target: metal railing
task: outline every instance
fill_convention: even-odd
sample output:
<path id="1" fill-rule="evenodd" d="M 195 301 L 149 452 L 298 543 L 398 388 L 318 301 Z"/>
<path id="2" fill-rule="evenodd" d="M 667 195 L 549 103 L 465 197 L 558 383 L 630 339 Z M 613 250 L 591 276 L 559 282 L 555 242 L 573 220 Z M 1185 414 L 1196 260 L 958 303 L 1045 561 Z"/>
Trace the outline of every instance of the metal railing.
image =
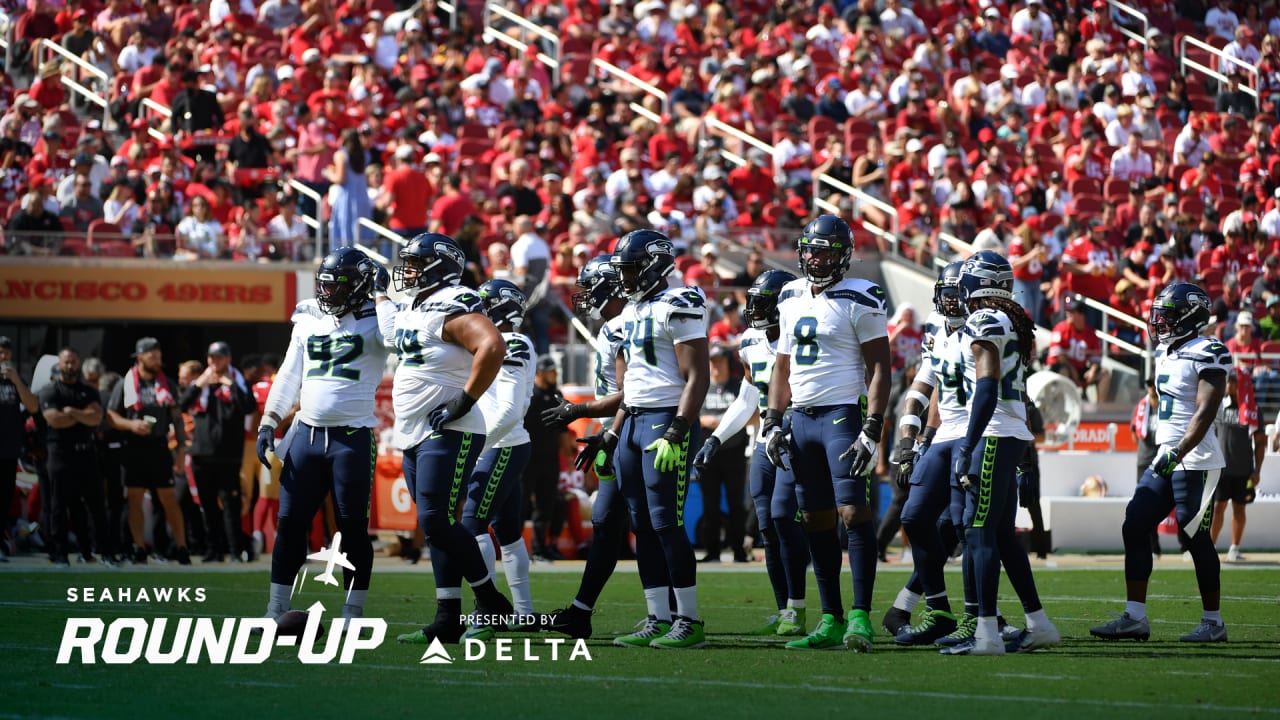
<path id="1" fill-rule="evenodd" d="M 1200 40 L 1183 34 L 1180 44 L 1179 51 L 1180 72 L 1185 76 L 1189 67 L 1222 83 L 1227 83 L 1227 76 L 1218 70 L 1203 64 L 1187 56 L 1187 45 L 1206 51 L 1210 54 L 1217 57 L 1220 67 L 1224 60 L 1230 63 L 1252 75 L 1252 82 L 1247 85 L 1240 85 L 1241 90 L 1258 99 L 1259 71 L 1257 66 L 1228 55 L 1222 50 Z"/>
<path id="2" fill-rule="evenodd" d="M 296 179 L 290 179 L 287 184 L 294 191 L 314 201 L 316 209 L 314 218 L 303 214 L 298 214 L 303 223 L 315 231 L 315 258 L 321 258 L 325 257 L 324 248 L 325 224 L 322 218 L 324 197 L 319 193 Z"/>
<path id="3" fill-rule="evenodd" d="M 49 38 L 38 43 L 37 51 L 42 64 L 56 55 L 72 65 L 79 74 L 75 78 L 62 74 L 59 79 L 66 86 L 89 101 L 103 108 L 102 122 L 105 129 L 110 118 L 108 96 L 110 85 L 110 76 L 99 68 L 76 56 Z M 86 75 L 101 83 L 103 89 L 101 94 L 84 84 Z"/>
<path id="4" fill-rule="evenodd" d="M 1116 0 L 1108 0 L 1108 4 L 1114 9 L 1124 14 L 1137 19 L 1142 25 L 1142 34 L 1140 35 L 1117 23 L 1115 24 L 1118 30 L 1125 36 L 1130 39 L 1135 40 L 1143 44 L 1144 48 L 1148 46 L 1147 34 L 1150 28 L 1150 24 L 1146 14 L 1131 6 Z"/>
<path id="5" fill-rule="evenodd" d="M 458 25 L 459 9 L 453 3 L 442 0 L 437 3 L 437 7 L 449 14 L 450 20 L 450 29 L 454 30 L 458 29 Z M 421 8 L 421 2 L 414 4 L 415 11 Z"/>
<path id="6" fill-rule="evenodd" d="M 526 51 L 531 43 L 515 39 L 491 25 L 493 17 L 499 17 L 550 43 L 554 52 L 550 55 L 539 51 L 536 58 L 551 70 L 553 84 L 558 85 L 560 81 L 560 55 L 561 41 L 558 35 L 493 2 L 487 1 L 484 6 L 482 19 L 483 23 L 483 42 L 498 40 L 522 52 Z"/>
<path id="7" fill-rule="evenodd" d="M 592 62 L 592 67 L 600 70 L 634 87 L 655 98 L 661 103 L 662 114 L 670 114 L 669 95 L 661 89 L 612 64 L 600 59 L 596 58 Z"/>
<path id="8" fill-rule="evenodd" d="M 863 224 L 875 234 L 889 238 L 895 249 L 899 241 L 900 225 L 898 210 L 893 206 L 843 181 L 824 173 L 820 175 L 815 175 L 813 182 L 813 192 L 815 204 L 821 199 L 821 185 L 827 185 L 848 196 L 861 205 L 869 205 L 886 214 L 890 219 L 890 227 L 882 228 L 864 219 Z"/>
<path id="9" fill-rule="evenodd" d="M 156 114 L 168 122 L 172 115 L 171 109 L 155 101 L 149 98 L 142 98 L 140 102 L 140 108 L 143 114 L 148 117 Z M 162 140 L 166 139 L 167 135 L 154 127 L 153 128 L 148 121 L 148 132 L 149 136 L 158 140 Z"/>

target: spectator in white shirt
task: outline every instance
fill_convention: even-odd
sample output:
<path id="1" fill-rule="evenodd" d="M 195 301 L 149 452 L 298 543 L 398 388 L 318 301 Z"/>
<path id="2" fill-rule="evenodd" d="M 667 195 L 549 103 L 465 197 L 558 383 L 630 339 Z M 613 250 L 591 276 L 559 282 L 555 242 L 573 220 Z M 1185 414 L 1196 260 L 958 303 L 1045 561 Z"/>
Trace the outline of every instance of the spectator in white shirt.
<path id="1" fill-rule="evenodd" d="M 297 212 L 297 197 L 291 193 L 279 192 L 278 197 L 279 212 L 268 222 L 267 232 L 269 237 L 276 246 L 280 254 L 295 260 L 300 258 L 302 249 L 309 237 L 308 229 Z"/>
<path id="2" fill-rule="evenodd" d="M 1142 90 L 1153 96 L 1159 92 L 1153 80 L 1148 72 L 1140 51 L 1130 53 L 1127 70 L 1121 75 L 1120 82 L 1123 96 L 1138 96 Z"/>
<path id="3" fill-rule="evenodd" d="M 880 92 L 873 83 L 873 78 L 869 75 L 864 73 L 859 76 L 858 87 L 846 94 L 845 99 L 845 106 L 851 117 L 860 118 L 873 121 L 881 119 L 886 116 L 885 101 Z"/>
<path id="4" fill-rule="evenodd" d="M 1133 123 L 1133 110 L 1128 104 L 1122 104 L 1115 110 L 1115 119 L 1106 126 L 1105 133 L 1107 144 L 1117 149 L 1127 144 L 1129 136 L 1137 133 Z"/>
<path id="5" fill-rule="evenodd" d="M 738 213 L 735 202 L 725 182 L 725 173 L 719 165 L 708 165 L 703 172 L 704 184 L 696 188 L 693 195 L 694 210 L 700 213 L 713 203 L 720 203 L 724 209 L 724 222 L 731 222 L 737 218 Z"/>
<path id="6" fill-rule="evenodd" d="M 1280 202 L 1274 207 L 1265 213 L 1262 217 L 1259 224 L 1259 232 L 1273 238 L 1280 237 Z M 1275 197 L 1280 201 L 1280 187 L 1275 192 Z"/>
<path id="7" fill-rule="evenodd" d="M 1204 24 L 1211 32 L 1220 37 L 1229 41 L 1234 39 L 1234 34 L 1239 23 L 1238 17 L 1231 9 L 1229 0 L 1219 0 L 1218 6 L 1211 9 L 1205 15 Z"/>
<path id="8" fill-rule="evenodd" d="M 786 136 L 775 146 L 774 159 L 776 174 L 786 177 L 786 183 L 801 182 L 807 185 L 812 182 L 813 151 L 809 143 L 803 139 L 803 127 L 794 123 L 787 128 Z"/>
<path id="9" fill-rule="evenodd" d="M 675 29 L 667 14 L 667 5 L 661 0 L 654 0 L 649 5 L 644 18 L 639 21 L 636 28 L 637 33 L 643 43 L 655 47 L 659 47 L 674 43 L 678 40 Z"/>
<path id="10" fill-rule="evenodd" d="M 1193 115 L 1174 141 L 1174 164 L 1186 165 L 1190 167 L 1198 167 L 1205 153 L 1211 151 L 1207 138 L 1203 135 L 1204 121 L 1199 115 Z"/>
<path id="11" fill-rule="evenodd" d="M 806 37 L 811 47 L 824 50 L 835 57 L 844 39 L 844 34 L 835 24 L 835 10 L 830 4 L 824 3 L 820 7 L 818 13 L 818 22 L 806 32 Z"/>
<path id="12" fill-rule="evenodd" d="M 1128 135 L 1125 145 L 1113 154 L 1110 165 L 1111 177 L 1121 180 L 1130 181 L 1145 179 L 1153 174 L 1153 162 L 1151 156 L 1142 149 L 1141 136 L 1136 132 L 1132 132 Z"/>
<path id="13" fill-rule="evenodd" d="M 1047 67 L 1043 64 L 1035 64 L 1035 79 L 1022 88 L 1019 100 L 1021 105 L 1029 111 L 1045 103 L 1047 94 L 1053 87 L 1050 81 Z"/>
<path id="14" fill-rule="evenodd" d="M 239 14 L 251 17 L 256 17 L 256 8 L 251 0 L 239 0 L 236 8 L 232 8 L 232 0 L 212 0 L 209 6 L 209 18 L 210 24 L 216 27 L 221 25 L 230 15 Z"/>
<path id="15" fill-rule="evenodd" d="M 900 0 L 885 0 L 885 8 L 880 14 L 880 24 L 885 34 L 904 38 L 914 35 L 924 35 L 927 31 L 922 21 L 908 8 L 902 7 Z"/>
<path id="16" fill-rule="evenodd" d="M 1120 95 L 1118 90 L 1113 86 L 1109 86 L 1105 91 L 1103 101 L 1094 104 L 1092 111 L 1095 116 L 1102 122 L 1104 126 L 1109 125 L 1116 120 L 1120 104 Z"/>
<path id="17" fill-rule="evenodd" d="M 610 174 L 605 184 L 605 193 L 611 201 L 615 201 L 626 192 L 639 191 L 640 187 L 633 187 L 636 181 L 640 182 L 645 190 L 652 196 L 657 193 L 649 186 L 648 179 L 652 171 L 642 167 L 639 151 L 635 147 L 623 149 L 619 157 L 622 167 Z"/>
<path id="18" fill-rule="evenodd" d="M 1010 26 L 1012 34 L 1025 34 L 1030 36 L 1034 44 L 1040 44 L 1052 41 L 1054 37 L 1054 31 L 1052 19 L 1043 9 L 1041 0 L 1028 0 L 1026 7 L 1015 12 L 1012 17 Z"/>
<path id="19" fill-rule="evenodd" d="M 132 74 L 144 67 L 149 65 L 160 50 L 147 43 L 145 36 L 140 31 L 135 31 L 130 38 L 130 42 L 125 48 L 121 50 L 117 58 L 117 63 L 125 73 Z"/>
<path id="20" fill-rule="evenodd" d="M 1224 56 L 1221 61 L 1218 71 L 1229 76 L 1238 66 L 1234 59 L 1255 67 L 1260 63 L 1260 52 L 1253 42 L 1254 33 L 1248 25 L 1241 24 L 1237 26 L 1234 32 L 1234 40 L 1222 48 Z M 1245 72 L 1242 67 L 1241 71 Z"/>
<path id="21" fill-rule="evenodd" d="M 652 190 L 656 197 L 665 195 L 671 192 L 676 186 L 681 173 L 681 156 L 679 152 L 672 150 L 665 155 L 663 167 L 651 174 L 648 179 L 648 185 Z"/>

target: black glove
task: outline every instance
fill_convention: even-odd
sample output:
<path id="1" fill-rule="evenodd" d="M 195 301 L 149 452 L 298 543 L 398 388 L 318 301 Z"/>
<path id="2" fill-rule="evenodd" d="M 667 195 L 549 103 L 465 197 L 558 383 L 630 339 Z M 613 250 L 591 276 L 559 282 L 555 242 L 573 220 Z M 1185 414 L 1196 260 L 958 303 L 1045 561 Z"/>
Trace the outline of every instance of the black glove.
<path id="1" fill-rule="evenodd" d="M 260 426 L 258 431 L 256 447 L 258 459 L 263 466 L 270 469 L 271 465 L 270 461 L 267 455 L 268 451 L 274 453 L 275 447 L 275 429 L 267 426 Z"/>
<path id="2" fill-rule="evenodd" d="M 781 411 L 770 409 L 766 409 L 762 418 L 761 427 L 761 435 L 767 438 L 770 434 L 770 430 L 775 427 L 781 427 L 784 415 Z"/>
<path id="3" fill-rule="evenodd" d="M 563 400 L 559 405 L 543 411 L 540 416 L 543 424 L 550 428 L 563 427 L 574 421 L 587 415 L 586 404 L 573 404 Z"/>
<path id="4" fill-rule="evenodd" d="M 718 451 L 721 445 L 721 441 L 712 434 L 707 439 L 702 447 L 695 456 L 693 460 L 693 466 L 700 472 L 704 469 Z"/>
<path id="5" fill-rule="evenodd" d="M 962 488 L 966 490 L 971 490 L 975 487 L 977 479 L 971 472 L 970 469 L 972 458 L 972 450 L 962 443 L 956 447 L 953 457 L 953 475 Z"/>
<path id="6" fill-rule="evenodd" d="M 451 400 L 444 404 L 433 409 L 428 416 L 428 421 L 433 431 L 439 431 L 446 425 L 461 418 L 470 411 L 477 401 L 462 391 Z"/>
<path id="7" fill-rule="evenodd" d="M 587 468 L 595 465 L 612 466 L 612 455 L 618 441 L 617 435 L 610 430 L 605 430 L 600 433 L 577 439 L 577 442 L 584 445 L 575 459 L 575 467 L 585 472 Z M 604 457 L 599 457 L 602 452 Z"/>
<path id="8" fill-rule="evenodd" d="M 912 438 L 900 437 L 890 462 L 898 467 L 895 477 L 895 483 L 898 488 L 904 489 L 909 486 L 911 476 L 914 469 L 917 457 L 915 446 L 916 442 Z"/>
<path id="9" fill-rule="evenodd" d="M 876 463 L 878 444 L 882 435 L 883 425 L 883 415 L 874 414 L 867 417 L 863 425 L 862 431 L 851 446 L 840 456 L 839 460 L 844 460 L 851 456 L 854 458 L 851 468 L 851 477 L 858 477 L 869 476 Z"/>
<path id="10" fill-rule="evenodd" d="M 387 294 L 391 283 L 391 276 L 388 270 L 380 264 L 376 264 L 376 268 L 372 278 L 372 286 L 375 297 Z"/>
<path id="11" fill-rule="evenodd" d="M 790 470 L 785 457 L 789 454 L 790 437 L 782 430 L 783 412 L 773 409 L 767 409 L 764 414 L 761 425 L 761 433 L 766 442 L 766 456 L 775 467 L 786 471 Z"/>

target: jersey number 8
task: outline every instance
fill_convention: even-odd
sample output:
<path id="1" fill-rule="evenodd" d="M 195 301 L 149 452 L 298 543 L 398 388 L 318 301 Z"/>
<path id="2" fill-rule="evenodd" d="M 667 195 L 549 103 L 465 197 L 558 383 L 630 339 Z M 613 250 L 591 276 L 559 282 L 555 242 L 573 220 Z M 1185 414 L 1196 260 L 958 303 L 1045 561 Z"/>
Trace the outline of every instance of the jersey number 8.
<path id="1" fill-rule="evenodd" d="M 346 335 L 335 337 L 313 335 L 307 339 L 307 352 L 309 360 L 315 365 L 308 370 L 307 377 L 322 377 L 331 375 L 335 377 L 355 381 L 360 380 L 360 371 L 346 366 L 358 358 L 363 353 L 363 337 L 359 335 Z"/>
<path id="2" fill-rule="evenodd" d="M 817 361 L 820 351 L 817 336 L 818 320 L 814 317 L 804 317 L 797 320 L 793 333 L 796 343 L 796 347 L 794 355 L 796 363 L 800 365 L 812 365 Z"/>

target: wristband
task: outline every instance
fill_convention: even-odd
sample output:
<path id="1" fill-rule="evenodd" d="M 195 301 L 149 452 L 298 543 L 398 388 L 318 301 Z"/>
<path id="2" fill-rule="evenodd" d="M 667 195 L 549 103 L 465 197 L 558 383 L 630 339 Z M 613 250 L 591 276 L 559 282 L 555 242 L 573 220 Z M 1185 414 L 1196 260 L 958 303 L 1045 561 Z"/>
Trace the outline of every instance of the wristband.
<path id="1" fill-rule="evenodd" d="M 906 400 L 911 401 L 913 400 L 919 402 L 923 407 L 927 408 L 930 404 L 930 400 L 928 396 L 916 390 L 912 389 L 906 393 Z"/>
<path id="2" fill-rule="evenodd" d="M 868 415 L 863 424 L 862 432 L 868 437 L 878 442 L 881 437 L 883 429 L 883 415 L 878 413 Z"/>
<path id="3" fill-rule="evenodd" d="M 915 415 L 906 415 L 899 419 L 898 426 L 900 429 L 913 428 L 919 431 L 922 426 L 921 419 Z"/>
<path id="4" fill-rule="evenodd" d="M 936 434 L 937 428 L 933 426 L 926 425 L 919 434 L 918 439 L 924 442 L 931 442 Z"/>
<path id="5" fill-rule="evenodd" d="M 259 431 L 265 428 L 273 431 L 277 429 L 278 423 L 273 417 L 264 414 L 261 420 L 260 419 Z"/>
<path id="6" fill-rule="evenodd" d="M 664 437 L 671 441 L 677 442 L 683 439 L 688 435 L 690 426 L 689 421 L 684 418 L 679 416 L 674 416 L 664 434 Z"/>
<path id="7" fill-rule="evenodd" d="M 602 433 L 602 437 L 610 438 L 614 441 L 618 440 L 617 434 L 611 429 L 607 429 Z"/>

